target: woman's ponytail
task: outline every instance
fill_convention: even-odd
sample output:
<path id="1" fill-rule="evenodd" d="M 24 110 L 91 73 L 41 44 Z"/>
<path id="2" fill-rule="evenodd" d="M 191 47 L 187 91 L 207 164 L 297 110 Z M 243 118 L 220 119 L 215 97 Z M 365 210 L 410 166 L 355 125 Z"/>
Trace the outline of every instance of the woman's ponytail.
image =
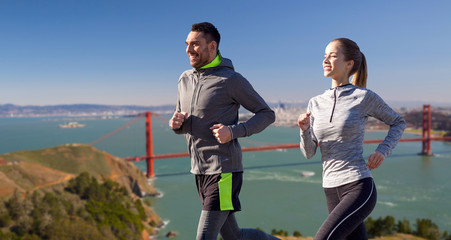
<path id="1" fill-rule="evenodd" d="M 362 88 L 366 88 L 367 78 L 367 65 L 365 55 L 361 52 L 360 51 L 361 57 L 361 59 L 360 66 L 356 72 L 353 75 L 351 82 L 354 85 Z"/>

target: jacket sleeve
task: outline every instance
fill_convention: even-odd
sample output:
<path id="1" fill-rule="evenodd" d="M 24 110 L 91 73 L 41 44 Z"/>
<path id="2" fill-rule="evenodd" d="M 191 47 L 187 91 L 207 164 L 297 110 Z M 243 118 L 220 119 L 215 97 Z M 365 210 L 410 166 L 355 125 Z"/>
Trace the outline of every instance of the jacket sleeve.
<path id="1" fill-rule="evenodd" d="M 304 131 L 303 132 L 301 128 L 300 131 L 300 139 L 301 137 L 300 145 L 300 149 L 303 154 L 305 158 L 309 159 L 313 157 L 315 154 L 318 146 L 318 142 L 315 136 L 313 131 L 314 117 L 313 115 L 310 115 L 310 126 Z M 307 112 L 311 112 L 311 102 L 309 101 Z"/>
<path id="2" fill-rule="evenodd" d="M 234 101 L 241 105 L 246 109 L 254 114 L 250 119 L 244 122 L 229 126 L 232 133 L 232 139 L 250 136 L 256 133 L 260 132 L 275 121 L 275 115 L 274 111 L 270 108 L 261 96 L 257 93 L 249 82 L 243 77 L 240 74 L 236 73 L 227 83 L 228 92 L 232 97 Z"/>
<path id="3" fill-rule="evenodd" d="M 186 119 L 179 129 L 173 129 L 173 131 L 177 134 L 184 134 L 189 132 L 190 130 L 190 126 L 189 122 L 190 120 L 190 116 L 188 116 L 188 119 Z M 181 112 L 181 99 L 180 92 L 181 92 L 180 88 L 182 83 L 181 84 L 181 80 L 183 76 L 183 73 L 179 80 L 178 87 L 177 99 L 175 112 Z"/>
<path id="4" fill-rule="evenodd" d="M 404 118 L 386 104 L 376 93 L 370 91 L 366 97 L 365 101 L 366 100 L 365 104 L 367 112 L 367 116 L 375 117 L 375 118 L 380 120 L 386 124 L 390 126 L 387 135 L 383 141 L 383 142 L 379 144 L 376 150 L 384 154 L 385 158 L 386 157 L 391 154 L 392 150 L 394 149 L 398 142 L 401 138 L 404 131 L 406 127 L 406 123 Z"/>

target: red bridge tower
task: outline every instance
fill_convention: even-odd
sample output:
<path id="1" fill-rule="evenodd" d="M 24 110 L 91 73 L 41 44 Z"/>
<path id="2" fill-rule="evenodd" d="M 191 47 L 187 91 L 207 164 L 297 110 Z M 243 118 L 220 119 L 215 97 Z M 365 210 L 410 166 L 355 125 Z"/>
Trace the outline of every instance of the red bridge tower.
<path id="1" fill-rule="evenodd" d="M 423 105 L 423 125 L 422 138 L 423 138 L 422 145 L 422 152 L 419 154 L 429 156 L 433 155 L 431 151 L 431 105 Z"/>

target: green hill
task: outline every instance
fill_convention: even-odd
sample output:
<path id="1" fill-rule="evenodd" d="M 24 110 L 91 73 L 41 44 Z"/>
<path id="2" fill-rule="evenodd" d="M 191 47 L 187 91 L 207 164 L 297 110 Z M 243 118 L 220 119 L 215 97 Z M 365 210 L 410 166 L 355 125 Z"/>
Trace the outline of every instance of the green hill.
<path id="1" fill-rule="evenodd" d="M 161 220 L 151 207 L 149 202 L 143 203 L 140 198 L 144 196 L 153 196 L 159 193 L 149 184 L 144 173 L 133 164 L 87 145 L 72 144 L 38 150 L 14 152 L 0 155 L 0 239 L 140 239 L 149 239 L 149 235 L 156 233 L 157 227 L 163 224 Z"/>
<path id="2" fill-rule="evenodd" d="M 148 184 L 147 179 L 142 171 L 138 169 L 135 165 L 101 151 L 89 145 L 72 144 L 37 150 L 8 153 L 0 156 L 0 197 L 11 194 L 16 187 L 20 191 L 31 191 L 35 189 L 67 181 L 73 177 L 83 172 L 87 172 L 100 180 L 107 178 L 118 182 L 139 197 L 146 195 L 153 195 L 158 194 L 156 190 Z"/>

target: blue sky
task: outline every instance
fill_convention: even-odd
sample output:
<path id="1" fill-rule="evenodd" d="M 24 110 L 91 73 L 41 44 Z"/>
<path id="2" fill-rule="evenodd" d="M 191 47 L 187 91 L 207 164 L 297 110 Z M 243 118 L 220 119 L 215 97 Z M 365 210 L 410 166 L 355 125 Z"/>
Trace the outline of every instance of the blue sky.
<path id="1" fill-rule="evenodd" d="M 82 103 L 149 106 L 175 103 L 178 77 L 185 70 L 191 68 L 185 52 L 185 39 L 193 23 L 209 21 L 216 25 L 222 36 L 220 47 L 222 55 L 232 60 L 236 70 L 245 76 L 267 101 L 305 101 L 331 87 L 330 79 L 323 77 L 321 65 L 326 45 L 334 38 L 347 37 L 356 41 L 367 58 L 369 71 L 368 88 L 376 92 L 388 102 L 399 101 L 417 101 L 427 103 L 451 103 L 450 91 L 451 87 L 451 1 L 444 1 L 284 1 L 223 1 L 219 2 L 197 1 L 122 1 L 42 0 L 38 1 L 0 0 L 0 104 L 10 103 L 20 105 L 49 105 Z"/>

